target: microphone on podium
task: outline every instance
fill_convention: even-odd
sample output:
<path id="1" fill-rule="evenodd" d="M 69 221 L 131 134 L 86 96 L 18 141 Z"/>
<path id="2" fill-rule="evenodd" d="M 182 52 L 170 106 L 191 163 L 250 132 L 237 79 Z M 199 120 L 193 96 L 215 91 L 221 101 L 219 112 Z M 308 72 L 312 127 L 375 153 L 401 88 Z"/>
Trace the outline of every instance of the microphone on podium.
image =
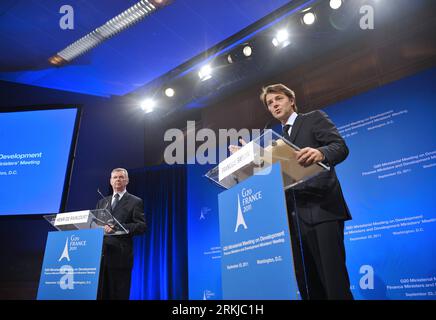
<path id="1" fill-rule="evenodd" d="M 115 220 L 111 212 L 110 213 L 111 209 L 110 204 L 107 198 L 100 192 L 99 188 L 97 188 L 97 191 L 102 198 L 106 203 L 105 207 L 102 209 L 107 210 L 108 214 L 109 212 L 110 217 L 108 220 L 107 218 L 105 224 L 109 225 L 110 226 L 115 230 L 114 225 Z M 109 207 L 109 210 L 106 209 L 108 209 Z"/>
<path id="2" fill-rule="evenodd" d="M 106 206 L 102 209 L 107 209 L 109 206 L 109 202 L 105 196 L 104 198 L 104 196 L 100 191 L 98 187 L 97 190 L 97 191 L 101 197 L 106 203 Z"/>

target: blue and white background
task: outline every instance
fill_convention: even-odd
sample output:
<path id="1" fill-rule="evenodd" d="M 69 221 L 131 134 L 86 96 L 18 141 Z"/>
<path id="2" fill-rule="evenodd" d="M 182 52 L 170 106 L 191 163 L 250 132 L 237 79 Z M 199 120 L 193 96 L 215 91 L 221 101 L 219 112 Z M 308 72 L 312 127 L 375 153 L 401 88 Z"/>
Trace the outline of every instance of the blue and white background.
<path id="1" fill-rule="evenodd" d="M 337 167 L 337 172 L 353 217 L 345 226 L 345 235 L 348 267 L 351 278 L 352 292 L 356 299 L 436 299 L 436 192 L 435 188 L 436 174 L 436 68 L 370 91 L 325 109 L 335 123 L 350 149 L 350 154 L 347 160 Z"/>
<path id="2" fill-rule="evenodd" d="M 60 211 L 65 182 L 78 109 L 73 107 L 68 109 L 58 109 L 0 113 L 0 184 L 8 188 L 0 188 L 0 215 L 37 214 L 56 213 Z M 19 158 L 28 154 L 34 155 L 29 158 Z"/>
<path id="3" fill-rule="evenodd" d="M 283 190 L 283 179 L 281 173 L 280 162 L 265 170 L 218 195 L 219 211 L 220 236 L 222 251 L 222 260 L 221 271 L 223 299 L 273 299 L 278 300 L 299 299 L 297 284 L 295 276 L 287 215 L 286 202 Z"/>
<path id="4" fill-rule="evenodd" d="M 103 228 L 91 229 L 56 232 L 49 232 L 44 257 L 39 284 L 37 300 L 95 300 L 97 297 L 100 263 L 103 239 Z"/>
<path id="5" fill-rule="evenodd" d="M 380 87 L 330 106 L 324 109 L 334 122 L 345 139 L 350 150 L 350 156 L 336 168 L 353 219 L 345 223 L 345 241 L 347 256 L 347 265 L 350 276 L 352 293 L 356 299 L 436 299 L 436 187 L 436 80 L 436 68 L 415 75 Z M 205 166 L 188 166 L 188 189 L 189 299 L 221 299 L 220 251 L 217 201 L 219 193 L 223 191 L 202 176 L 209 168 Z M 213 292 L 210 297 L 204 292 Z"/>
<path id="6" fill-rule="evenodd" d="M 188 185 L 187 189 L 188 199 L 187 203 L 188 219 L 188 269 L 189 299 L 202 300 L 218 300 L 222 299 L 221 273 L 221 251 L 219 231 L 218 198 L 218 194 L 224 190 L 211 182 L 204 176 L 208 170 L 212 169 L 213 165 L 188 165 Z"/>

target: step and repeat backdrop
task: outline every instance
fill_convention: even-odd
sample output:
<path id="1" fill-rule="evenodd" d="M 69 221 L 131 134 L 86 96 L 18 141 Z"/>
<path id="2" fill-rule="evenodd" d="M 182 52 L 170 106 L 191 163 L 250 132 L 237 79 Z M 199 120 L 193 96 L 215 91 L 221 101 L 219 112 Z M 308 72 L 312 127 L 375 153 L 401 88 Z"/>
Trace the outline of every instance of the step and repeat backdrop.
<path id="1" fill-rule="evenodd" d="M 354 220 L 346 223 L 345 232 L 345 240 L 347 252 L 347 263 L 351 279 L 353 293 L 356 299 L 436 299 L 436 191 L 435 187 L 436 173 L 436 69 L 419 74 L 381 87 L 325 109 L 335 123 L 350 149 L 350 156 L 336 169 Z"/>

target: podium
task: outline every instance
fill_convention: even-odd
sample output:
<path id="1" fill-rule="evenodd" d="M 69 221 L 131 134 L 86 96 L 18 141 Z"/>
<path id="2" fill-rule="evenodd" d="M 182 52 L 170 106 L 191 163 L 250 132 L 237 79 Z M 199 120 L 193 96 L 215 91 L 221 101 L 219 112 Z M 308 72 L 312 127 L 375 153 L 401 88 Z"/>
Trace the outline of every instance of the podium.
<path id="1" fill-rule="evenodd" d="M 295 300 L 302 299 L 299 290 L 308 290 L 304 283 L 297 284 L 296 271 L 294 267 L 294 255 L 303 255 L 300 238 L 298 216 L 295 212 L 297 207 L 295 192 L 304 187 L 305 183 L 323 172 L 330 170 L 328 166 L 319 163 L 306 167 L 301 166 L 296 159 L 296 152 L 300 149 L 271 130 L 267 130 L 260 136 L 250 142 L 206 173 L 206 177 L 227 190 L 218 195 L 219 211 L 220 237 L 222 254 L 221 265 L 223 299 L 237 300 L 242 299 L 255 299 Z M 300 275 L 299 279 L 304 279 L 304 275 Z"/>
<path id="2" fill-rule="evenodd" d="M 46 245 L 37 296 L 37 300 L 95 300 L 97 295 L 103 240 L 105 225 L 113 226 L 115 232 L 105 235 L 112 236 L 127 234 L 128 230 L 106 209 L 97 209 L 62 213 L 43 216 L 47 221 L 59 231 L 49 232 Z"/>

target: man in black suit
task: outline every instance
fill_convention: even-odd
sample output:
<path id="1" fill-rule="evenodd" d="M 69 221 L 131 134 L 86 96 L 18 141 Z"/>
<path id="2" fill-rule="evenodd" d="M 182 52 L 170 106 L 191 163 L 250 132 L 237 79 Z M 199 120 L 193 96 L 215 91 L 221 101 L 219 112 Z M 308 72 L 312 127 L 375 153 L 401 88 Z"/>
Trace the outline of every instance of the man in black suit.
<path id="1" fill-rule="evenodd" d="M 111 171 L 110 183 L 113 189 L 113 195 L 100 200 L 97 204 L 97 209 L 108 209 L 119 223 L 123 225 L 129 234 L 119 235 L 114 234 L 117 230 L 117 225 L 104 225 L 105 236 L 104 236 L 98 295 L 98 299 L 107 300 L 111 299 L 124 300 L 128 300 L 130 295 L 131 273 L 133 265 L 133 236 L 144 233 L 146 229 L 143 200 L 127 192 L 126 187 L 129 181 L 127 169 L 117 168 Z"/>
<path id="2" fill-rule="evenodd" d="M 353 299 L 350 289 L 350 283 L 345 261 L 344 232 L 344 221 L 352 219 L 343 196 L 340 184 L 335 173 L 334 166 L 342 162 L 347 156 L 349 151 L 344 141 L 333 123 L 324 112 L 318 110 L 305 114 L 297 114 L 297 109 L 295 95 L 293 91 L 282 84 L 276 84 L 263 87 L 260 98 L 274 118 L 280 121 L 283 127 L 283 137 L 302 149 L 297 152 L 297 159 L 300 165 L 307 166 L 317 162 L 322 162 L 330 166 L 330 171 L 323 172 L 316 177 L 302 184 L 295 190 L 286 193 L 296 274 L 297 280 L 303 299 Z"/>

